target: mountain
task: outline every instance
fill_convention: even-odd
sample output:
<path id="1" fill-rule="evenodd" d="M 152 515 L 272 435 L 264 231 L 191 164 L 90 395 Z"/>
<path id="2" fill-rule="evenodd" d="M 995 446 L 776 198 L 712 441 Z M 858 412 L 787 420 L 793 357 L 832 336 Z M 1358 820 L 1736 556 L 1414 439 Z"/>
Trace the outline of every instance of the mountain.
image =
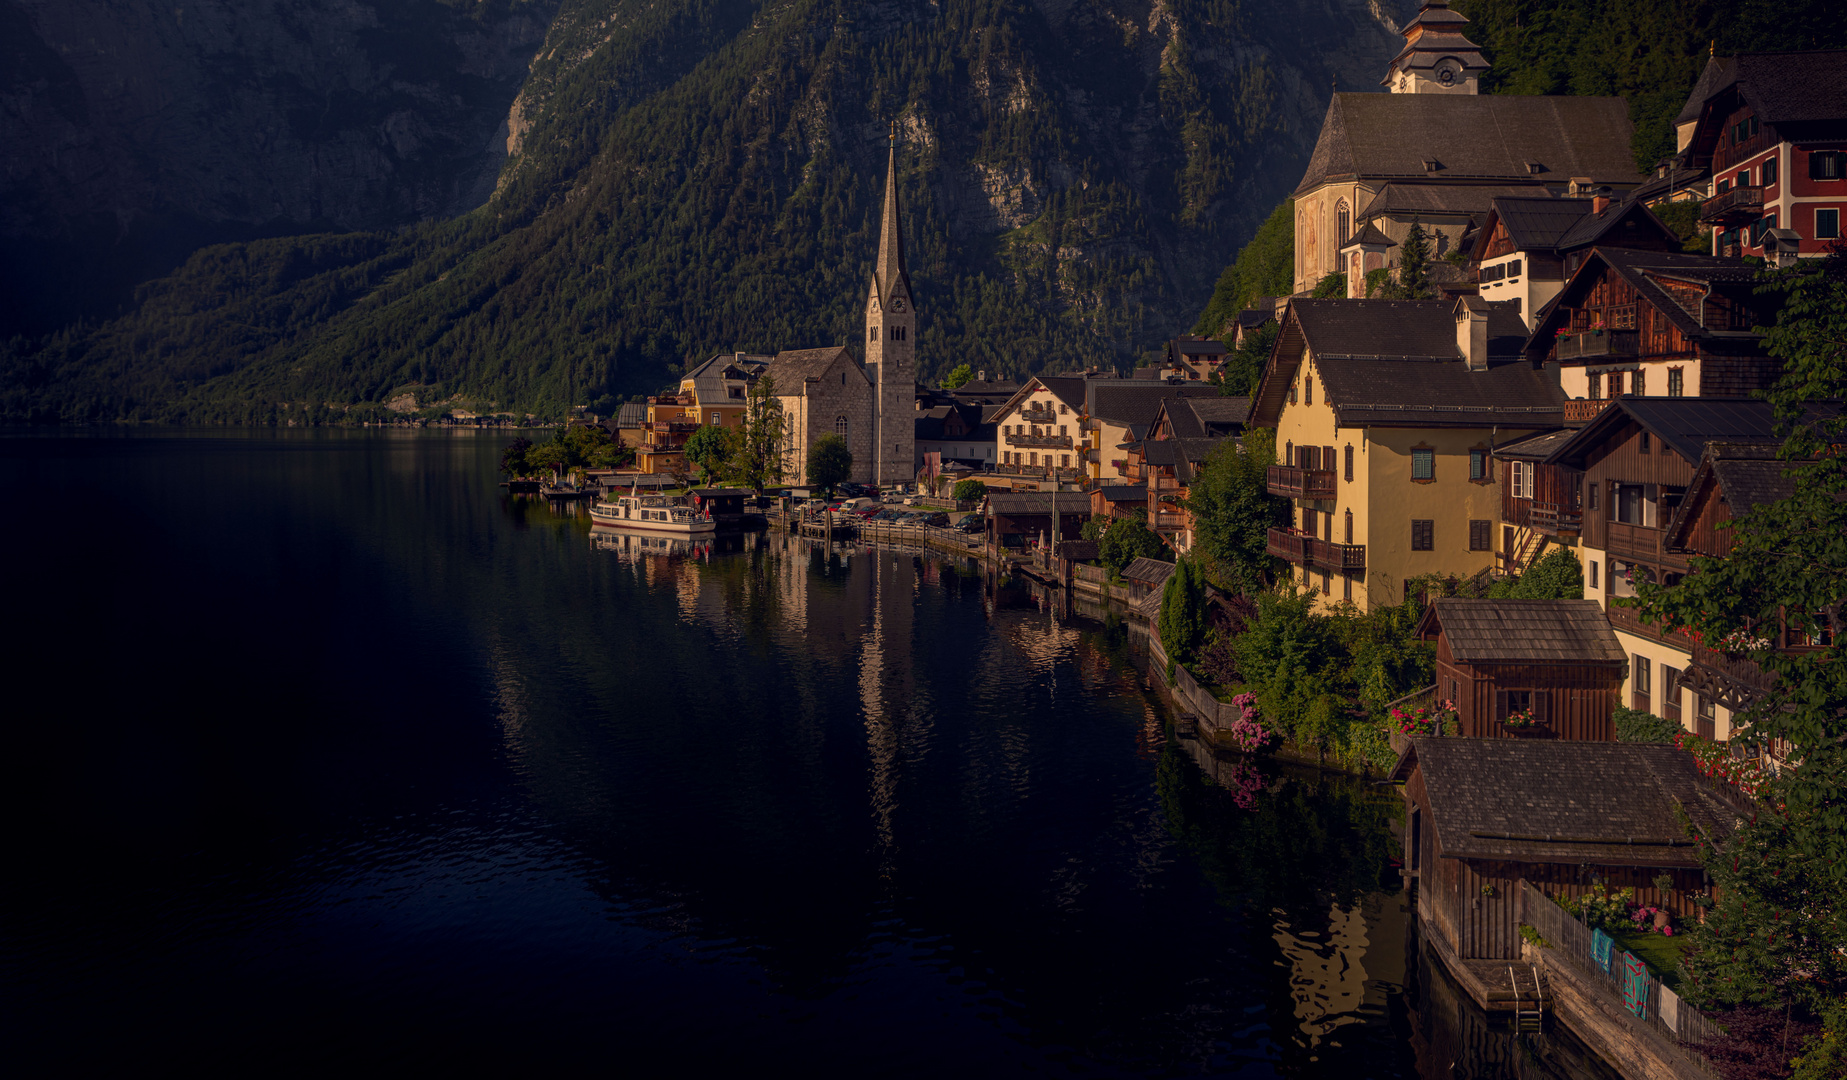
<path id="1" fill-rule="evenodd" d="M 227 29 L 208 46 L 162 29 L 128 67 L 176 66 L 146 85 L 198 87 L 180 133 L 225 155 L 204 163 L 155 132 L 167 109 L 132 110 L 133 90 L 103 101 L 80 73 L 58 84 L 48 42 L 35 102 L 61 102 L 72 128 L 155 148 L 187 164 L 176 173 L 155 150 L 127 181 L 105 176 L 59 209 L 44 179 L 16 182 L 6 205 L 33 205 L 38 223 L 107 214 L 133 223 L 165 206 L 215 228 L 296 232 L 319 218 L 344 230 L 209 245 L 138 289 L 117 314 L 11 342 L 0 356 L 0 413 L 13 418 L 257 422 L 373 416 L 386 400 L 458 401 L 539 414 L 658 389 L 689 359 L 728 349 L 763 351 L 855 340 L 874 244 L 887 123 L 897 122 L 908 251 L 921 315 L 920 374 L 930 378 L 963 363 L 1006 374 L 1132 363 L 1193 322 L 1220 269 L 1299 179 L 1332 88 L 1372 88 L 1399 42 L 1392 25 L 1411 5 L 1364 0 L 793 0 L 563 0 L 559 4 L 281 1 L 246 7 L 209 3 Z M 491 78 L 541 16 L 546 27 L 519 86 L 490 127 L 481 104 L 510 84 Z M 414 37 L 392 36 L 409 11 L 437 17 L 429 54 L 413 64 Z M 484 203 L 450 218 L 485 189 L 483 162 L 503 123 L 505 160 Z M 43 43 L 50 1 L 0 0 L 6 18 L 31 17 Z M 342 184 L 302 185 L 331 147 L 343 149 Z M 200 102 L 227 102 L 263 86 L 273 98 L 200 119 Z M 78 24 L 134 5 L 82 0 Z M 303 58 L 299 72 L 254 60 L 248 53 Z M 350 24 L 347 52 L 318 18 Z M 329 102 L 325 129 L 300 103 Z M 477 31 L 504 48 L 471 53 Z M 441 132 L 397 145 L 392 131 Z M 145 203 L 111 204 L 119 190 L 145 196 Z M 288 144 L 267 155 L 259 131 Z"/>
<path id="2" fill-rule="evenodd" d="M 132 0 L 0 0 L 0 220 L 0 336 L 51 331 L 80 317 L 107 316 L 132 300 L 135 283 L 167 273 L 200 246 L 261 236 L 385 228 L 454 216 L 487 200 L 506 155 L 508 109 L 555 14 L 558 0 L 186 0 L 158 6 Z"/>

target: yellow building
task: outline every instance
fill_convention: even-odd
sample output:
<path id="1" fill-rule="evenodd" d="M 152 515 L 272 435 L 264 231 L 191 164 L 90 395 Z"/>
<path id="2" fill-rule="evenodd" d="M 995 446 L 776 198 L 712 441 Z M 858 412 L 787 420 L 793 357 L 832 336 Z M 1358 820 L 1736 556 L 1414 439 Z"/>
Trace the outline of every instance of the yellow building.
<path id="1" fill-rule="evenodd" d="M 1493 463 L 1494 446 L 1562 425 L 1562 400 L 1554 384 L 1518 356 L 1526 328 L 1513 308 L 1468 297 L 1458 301 L 1292 300 L 1252 405 L 1250 426 L 1274 428 L 1279 462 L 1269 469 L 1268 488 L 1293 502 L 1291 528 L 1271 530 L 1269 551 L 1290 563 L 1293 580 L 1319 591 L 1324 606 L 1350 601 L 1361 609 L 1403 601 L 1406 581 L 1428 574 L 1472 576 L 1492 569 L 1502 506 Z"/>

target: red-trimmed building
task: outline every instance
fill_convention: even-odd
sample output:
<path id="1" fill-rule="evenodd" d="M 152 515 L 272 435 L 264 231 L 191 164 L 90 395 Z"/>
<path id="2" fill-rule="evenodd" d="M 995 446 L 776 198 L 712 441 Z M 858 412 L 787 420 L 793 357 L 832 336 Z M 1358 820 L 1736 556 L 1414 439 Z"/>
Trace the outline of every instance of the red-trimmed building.
<path id="1" fill-rule="evenodd" d="M 1799 239 L 1799 254 L 1818 255 L 1841 236 L 1841 218 L 1847 207 L 1847 49 L 1782 53 L 1745 54 L 1711 60 L 1677 121 L 1679 146 L 1693 167 L 1710 171 L 1713 191 L 1702 207 L 1701 220 L 1713 227 L 1714 255 L 1764 255 L 1764 235 L 1771 229 L 1791 229 Z"/>

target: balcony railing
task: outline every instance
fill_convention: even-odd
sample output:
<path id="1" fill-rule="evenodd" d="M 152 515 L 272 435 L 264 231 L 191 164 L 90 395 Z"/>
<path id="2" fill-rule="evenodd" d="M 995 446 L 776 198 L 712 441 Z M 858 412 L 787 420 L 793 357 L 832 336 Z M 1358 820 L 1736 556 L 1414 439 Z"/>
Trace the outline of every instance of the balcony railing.
<path id="1" fill-rule="evenodd" d="M 1763 216 L 1764 204 L 1764 189 L 1760 186 L 1735 186 L 1701 203 L 1700 219 L 1703 223 L 1716 224 L 1731 224 L 1755 221 Z"/>
<path id="2" fill-rule="evenodd" d="M 696 431 L 700 426 L 697 422 L 667 421 L 644 422 L 644 429 L 652 432 L 670 434 L 690 434 Z"/>
<path id="3" fill-rule="evenodd" d="M 1302 564 L 1306 560 L 1305 549 L 1310 537 L 1285 529 L 1271 528 L 1267 534 L 1266 551 L 1268 555 L 1297 564 Z"/>
<path id="4" fill-rule="evenodd" d="M 1692 663 L 1737 685 L 1743 692 L 1741 696 L 1747 697 L 1756 692 L 1766 692 L 1773 689 L 1777 677 L 1775 673 L 1765 671 L 1756 663 L 1748 658 L 1716 650 L 1695 642 L 1692 646 Z"/>
<path id="5" fill-rule="evenodd" d="M 1068 436 L 1038 435 L 1016 435 L 1010 434 L 1003 436 L 1007 445 L 1022 447 L 1068 449 L 1073 445 Z"/>
<path id="6" fill-rule="evenodd" d="M 1541 502 L 1534 501 L 1530 507 L 1529 521 L 1533 529 L 1550 536 L 1570 535 L 1574 536 L 1580 533 L 1582 524 L 1582 509 L 1565 504 Z"/>
<path id="7" fill-rule="evenodd" d="M 1186 515 L 1179 513 L 1156 513 L 1151 516 L 1151 525 L 1156 531 L 1167 530 L 1177 531 L 1184 528 Z"/>
<path id="8" fill-rule="evenodd" d="M 1563 403 L 1563 423 L 1569 427 L 1584 426 L 1612 402 L 1608 399 L 1598 399 L 1596 400 L 1568 400 Z"/>
<path id="9" fill-rule="evenodd" d="M 1049 409 L 1042 409 L 1034 410 L 1022 410 L 1019 414 L 1019 418 L 1029 424 L 1055 423 L 1055 413 Z"/>
<path id="10" fill-rule="evenodd" d="M 1312 470 L 1295 467 L 1274 465 L 1267 468 L 1265 485 L 1271 494 L 1287 498 L 1330 499 L 1336 497 L 1337 477 L 1333 470 Z"/>
<path id="11" fill-rule="evenodd" d="M 1040 478 L 1054 478 L 1062 480 L 1070 480 L 1079 478 L 1081 470 L 1075 467 L 1061 468 L 1027 464 L 1019 465 L 1002 463 L 995 466 L 993 471 L 998 474 Z"/>
<path id="12" fill-rule="evenodd" d="M 1631 330 L 1593 330 L 1561 335 L 1555 340 L 1558 360 L 1609 357 L 1636 357 L 1639 344 L 1639 332 Z"/>
<path id="13" fill-rule="evenodd" d="M 1308 537 L 1304 550 L 1308 565 L 1332 571 L 1358 571 L 1365 569 L 1365 546 L 1336 543 Z"/>
<path id="14" fill-rule="evenodd" d="M 1150 489 L 1159 492 L 1176 492 L 1186 490 L 1185 486 L 1175 477 L 1163 475 L 1158 475 L 1149 482 Z"/>

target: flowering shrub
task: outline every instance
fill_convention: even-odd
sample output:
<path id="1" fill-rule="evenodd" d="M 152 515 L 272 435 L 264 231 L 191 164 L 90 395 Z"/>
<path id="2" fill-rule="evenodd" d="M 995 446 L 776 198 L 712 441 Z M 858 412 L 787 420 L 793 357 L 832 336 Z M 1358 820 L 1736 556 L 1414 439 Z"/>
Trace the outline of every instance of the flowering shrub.
<path id="1" fill-rule="evenodd" d="M 1531 707 L 1510 712 L 1503 722 L 1506 726 L 1514 728 L 1523 728 L 1533 726 L 1535 722 L 1534 710 Z"/>
<path id="2" fill-rule="evenodd" d="M 1603 929 L 1609 933 L 1631 929 L 1629 912 L 1634 900 L 1634 889 L 1626 887 L 1620 890 L 1611 890 L 1601 886 L 1592 886 L 1582 897 L 1559 897 L 1559 903 L 1567 911 L 1594 929 Z"/>
<path id="3" fill-rule="evenodd" d="M 1273 736 L 1262 725 L 1260 721 L 1256 695 L 1250 691 L 1234 696 L 1231 703 L 1239 708 L 1240 715 L 1225 732 L 1236 748 L 1245 753 L 1252 753 L 1267 748 Z"/>
<path id="4" fill-rule="evenodd" d="M 1754 758 L 1738 759 L 1732 758 L 1726 745 L 1683 730 L 1674 737 L 1674 744 L 1694 756 L 1697 769 L 1704 775 L 1730 783 L 1748 795 L 1755 796 L 1764 779 L 1763 771 L 1758 760 Z"/>
<path id="5" fill-rule="evenodd" d="M 1443 724 L 1456 720 L 1457 711 L 1453 701 L 1443 700 L 1432 706 L 1419 706 L 1409 711 L 1394 707 L 1390 712 L 1398 734 L 1408 736 L 1437 734 Z"/>

